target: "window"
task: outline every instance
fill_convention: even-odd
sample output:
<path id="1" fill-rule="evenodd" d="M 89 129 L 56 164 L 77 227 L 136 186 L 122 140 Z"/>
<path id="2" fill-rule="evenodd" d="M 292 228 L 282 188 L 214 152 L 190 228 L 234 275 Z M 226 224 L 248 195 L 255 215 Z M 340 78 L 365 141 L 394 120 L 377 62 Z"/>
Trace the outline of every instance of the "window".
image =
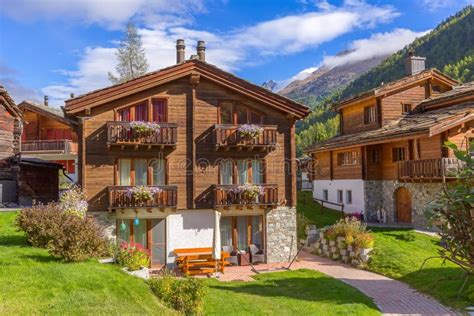
<path id="1" fill-rule="evenodd" d="M 220 176 L 219 183 L 223 185 L 229 185 L 233 184 L 233 175 L 232 177 L 233 171 L 233 161 L 229 160 L 224 160 L 226 161 L 221 161 L 219 167 L 219 172 Z"/>
<path id="2" fill-rule="evenodd" d="M 166 100 L 160 99 L 151 99 L 151 107 L 149 111 L 150 100 L 147 100 L 139 103 L 132 106 L 127 107 L 117 110 L 116 118 L 118 121 L 122 121 L 127 122 L 131 121 L 160 122 L 167 122 L 167 117 L 168 113 Z"/>
<path id="3" fill-rule="evenodd" d="M 351 152 L 347 152 L 339 153 L 337 155 L 337 161 L 339 166 L 350 165 L 355 165 L 359 164 L 359 152 L 357 151 L 349 151 Z"/>
<path id="4" fill-rule="evenodd" d="M 248 175 L 249 169 L 248 160 L 237 160 L 237 180 L 238 184 L 243 185 L 249 183 L 249 180 Z"/>
<path id="5" fill-rule="evenodd" d="M 323 191 L 323 200 L 327 201 L 329 200 L 328 197 L 328 191 L 329 190 L 325 189 Z"/>
<path id="6" fill-rule="evenodd" d="M 119 159 L 117 163 L 118 172 L 117 179 L 118 185 L 123 186 L 153 185 L 166 185 L 166 161 L 163 159 L 153 159 L 149 160 L 145 159 Z"/>
<path id="7" fill-rule="evenodd" d="M 352 190 L 346 190 L 346 204 L 352 204 Z"/>
<path id="8" fill-rule="evenodd" d="M 264 182 L 263 175 L 262 161 L 254 159 L 255 160 L 251 160 L 251 165 L 252 179 L 252 183 L 255 184 L 261 184 Z"/>
<path id="9" fill-rule="evenodd" d="M 338 190 L 337 193 L 337 202 L 339 203 L 343 203 L 343 192 L 342 190 Z"/>
<path id="10" fill-rule="evenodd" d="M 441 87 L 438 85 L 432 85 L 432 91 L 435 92 L 440 93 L 441 91 Z"/>
<path id="11" fill-rule="evenodd" d="M 242 251 L 248 251 L 248 247 L 250 244 L 254 244 L 260 249 L 264 249 L 263 238 L 263 218 L 260 214 L 256 216 L 223 216 L 220 220 L 220 224 L 221 242 L 222 246 L 232 246 L 234 249 L 238 249 Z"/>
<path id="12" fill-rule="evenodd" d="M 376 107 L 374 106 L 366 106 L 368 107 L 364 107 L 364 124 L 370 124 L 375 123 L 377 119 L 376 114 Z"/>
<path id="13" fill-rule="evenodd" d="M 242 185 L 249 183 L 258 184 L 263 184 L 265 181 L 265 174 L 264 161 L 257 159 L 240 159 L 235 162 L 229 159 L 228 160 L 224 160 L 219 163 L 219 178 L 220 184 L 226 185 L 233 184 L 233 179 L 235 178 L 237 184 Z M 234 165 L 236 166 L 235 175 L 234 174 Z"/>
<path id="14" fill-rule="evenodd" d="M 392 161 L 394 162 L 406 160 L 406 148 L 404 147 L 395 147 L 393 148 L 392 149 Z"/>
<path id="15" fill-rule="evenodd" d="M 262 124 L 263 120 L 263 115 L 252 109 L 246 106 L 230 101 L 220 102 L 219 109 L 219 124 Z"/>
<path id="16" fill-rule="evenodd" d="M 380 150 L 378 149 L 373 149 L 372 152 L 371 158 L 371 162 L 374 164 L 379 164 L 380 162 Z"/>
<path id="17" fill-rule="evenodd" d="M 407 103 L 403 103 L 402 106 L 402 114 L 409 114 L 411 112 L 412 106 L 412 105 Z"/>

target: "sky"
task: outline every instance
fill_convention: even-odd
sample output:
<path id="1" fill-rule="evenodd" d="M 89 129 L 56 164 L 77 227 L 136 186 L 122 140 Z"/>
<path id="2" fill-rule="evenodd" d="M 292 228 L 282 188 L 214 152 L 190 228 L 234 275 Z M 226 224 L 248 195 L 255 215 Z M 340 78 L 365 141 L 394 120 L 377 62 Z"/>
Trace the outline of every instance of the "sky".
<path id="1" fill-rule="evenodd" d="M 302 79 L 322 65 L 332 67 L 364 59 L 393 53 L 427 32 L 474 0 L 310 0 L 234 0 L 0 0 L 0 84 L 6 87 L 16 102 L 24 100 L 42 101 L 44 95 L 48 95 L 51 106 L 62 106 L 71 93 L 78 95 L 110 85 L 107 74 L 114 69 L 117 62 L 115 53 L 127 22 L 131 20 L 137 25 L 150 67 L 150 71 L 173 65 L 176 59 L 175 44 L 177 39 L 184 38 L 186 43 L 186 58 L 195 53 L 196 40 L 206 40 L 206 61 L 259 85 L 270 79 L 278 82 L 280 87 L 295 79 Z M 350 49 L 350 54 L 340 57 L 335 54 Z"/>

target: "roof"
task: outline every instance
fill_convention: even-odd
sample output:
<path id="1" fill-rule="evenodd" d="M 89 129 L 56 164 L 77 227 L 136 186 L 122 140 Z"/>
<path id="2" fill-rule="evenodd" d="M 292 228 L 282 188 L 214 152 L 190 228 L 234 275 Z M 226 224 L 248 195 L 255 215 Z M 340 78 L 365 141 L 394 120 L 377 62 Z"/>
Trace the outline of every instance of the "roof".
<path id="1" fill-rule="evenodd" d="M 24 165 L 31 166 L 49 168 L 62 169 L 64 168 L 62 164 L 44 160 L 36 158 L 27 158 L 21 157 L 20 161 L 19 162 L 20 165 Z"/>
<path id="2" fill-rule="evenodd" d="M 422 109 L 426 109 L 426 108 L 438 106 L 448 102 L 452 102 L 457 99 L 461 99 L 468 98 L 472 99 L 474 96 L 474 81 L 460 85 L 454 86 L 452 90 L 443 93 L 424 100 L 419 103 Z"/>
<path id="3" fill-rule="evenodd" d="M 17 106 L 23 111 L 27 110 L 39 114 L 61 122 L 67 125 L 76 124 L 76 122 L 68 118 L 66 118 L 63 111 L 59 109 L 39 104 L 32 101 L 28 101 L 24 100 Z"/>
<path id="4" fill-rule="evenodd" d="M 0 86 L 0 101 L 11 114 L 15 117 L 22 117 L 22 114 L 18 107 L 16 106 L 14 101 L 11 97 L 6 89 L 1 85 Z"/>
<path id="5" fill-rule="evenodd" d="M 394 139 L 409 136 L 409 137 L 422 134 L 430 137 L 463 123 L 474 120 L 474 101 L 466 103 L 436 110 L 408 115 L 391 124 L 389 124 L 381 128 L 352 134 L 343 135 L 339 135 L 324 141 L 316 143 L 305 149 L 306 152 L 325 151 L 340 148 L 379 143 L 388 142 Z"/>
<path id="6" fill-rule="evenodd" d="M 408 85 L 418 84 L 416 83 L 422 82 L 433 77 L 450 85 L 454 85 L 458 83 L 457 81 L 443 73 L 435 69 L 428 69 L 413 75 L 406 76 L 402 78 L 366 91 L 352 96 L 339 102 L 332 107 L 337 110 L 342 108 L 356 101 L 362 100 L 373 97 L 377 97 L 383 95 L 391 93 L 404 88 Z"/>
<path id="7" fill-rule="evenodd" d="M 217 67 L 202 61 L 196 59 L 192 59 L 179 64 L 146 74 L 137 78 L 122 83 L 97 90 L 88 93 L 66 101 L 65 111 L 69 114 L 77 113 L 82 111 L 86 108 L 93 108 L 109 102 L 180 78 L 191 75 L 199 75 L 215 83 L 259 101 L 267 104 L 279 110 L 290 114 L 300 119 L 305 117 L 310 113 L 310 109 L 303 105 L 238 77 Z"/>

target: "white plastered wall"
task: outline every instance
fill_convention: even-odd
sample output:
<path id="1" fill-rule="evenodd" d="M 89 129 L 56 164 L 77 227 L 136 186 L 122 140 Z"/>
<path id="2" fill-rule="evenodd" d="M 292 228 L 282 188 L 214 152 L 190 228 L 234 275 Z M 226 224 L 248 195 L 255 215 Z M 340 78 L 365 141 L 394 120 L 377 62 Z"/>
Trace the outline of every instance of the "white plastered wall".
<path id="1" fill-rule="evenodd" d="M 326 188 L 328 191 L 328 201 L 331 202 L 337 203 L 337 190 L 343 190 L 343 196 L 344 212 L 347 213 L 360 212 L 364 212 L 364 181 L 361 179 L 347 179 L 343 180 L 315 180 L 313 183 L 313 198 L 324 199 L 323 192 Z M 346 190 L 352 190 L 352 203 L 347 205 L 346 201 Z M 324 204 L 325 207 L 337 210 L 341 210 L 340 206 L 333 205 L 329 204 Z"/>

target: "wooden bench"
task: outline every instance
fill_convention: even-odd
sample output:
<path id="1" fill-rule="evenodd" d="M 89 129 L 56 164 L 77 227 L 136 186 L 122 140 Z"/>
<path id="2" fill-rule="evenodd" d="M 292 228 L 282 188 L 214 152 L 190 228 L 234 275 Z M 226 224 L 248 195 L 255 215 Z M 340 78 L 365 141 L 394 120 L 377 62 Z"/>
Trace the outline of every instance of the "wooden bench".
<path id="1" fill-rule="evenodd" d="M 219 271 L 223 273 L 225 266 L 229 264 L 226 260 L 230 255 L 228 252 L 221 252 L 221 259 L 216 259 L 212 258 L 213 250 L 212 246 L 205 248 L 185 248 L 175 249 L 174 252 L 176 256 L 176 263 L 182 272 L 186 275 L 205 274 L 214 273 Z"/>

